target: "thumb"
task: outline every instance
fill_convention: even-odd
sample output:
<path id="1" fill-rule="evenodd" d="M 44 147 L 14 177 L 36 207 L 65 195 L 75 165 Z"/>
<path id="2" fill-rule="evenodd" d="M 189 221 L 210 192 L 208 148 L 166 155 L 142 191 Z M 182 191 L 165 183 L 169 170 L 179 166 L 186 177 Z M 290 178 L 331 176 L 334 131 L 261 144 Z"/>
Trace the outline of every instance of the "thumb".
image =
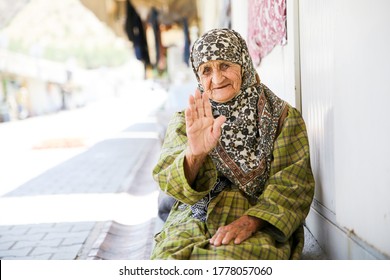
<path id="1" fill-rule="evenodd" d="M 221 134 L 222 130 L 222 124 L 226 121 L 226 117 L 221 115 L 222 116 L 220 116 L 214 120 L 213 129 L 213 133 L 217 139 L 218 138 L 219 138 Z"/>

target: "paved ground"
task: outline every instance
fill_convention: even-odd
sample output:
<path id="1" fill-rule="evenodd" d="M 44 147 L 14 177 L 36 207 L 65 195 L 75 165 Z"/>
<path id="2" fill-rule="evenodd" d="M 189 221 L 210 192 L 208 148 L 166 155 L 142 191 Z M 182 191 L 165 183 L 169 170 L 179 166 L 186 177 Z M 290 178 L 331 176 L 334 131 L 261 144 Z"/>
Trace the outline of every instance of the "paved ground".
<path id="1" fill-rule="evenodd" d="M 140 83 L 138 91 L 144 94 L 128 95 L 109 98 L 85 108 L 18 122 L 0 124 L 0 171 L 0 259 L 58 259 L 62 260 L 81 259 L 148 259 L 153 245 L 153 236 L 162 224 L 157 215 L 157 187 L 151 177 L 152 168 L 157 159 L 161 139 L 169 112 L 160 110 L 166 96 L 164 92 L 155 85 Z M 307 245 L 304 252 L 304 259 L 325 259 L 324 255 L 313 237 L 306 231 Z"/>
<path id="2" fill-rule="evenodd" d="M 151 170 L 140 170 L 148 150 L 154 150 L 159 140 L 155 139 L 124 139 L 118 140 L 108 140 L 97 144 L 89 150 L 51 169 L 19 187 L 2 198 L 2 213 L 7 213 L 1 222 L 9 225 L 0 226 L 0 257 L 4 259 L 69 259 L 82 258 L 80 249 L 84 249 L 83 254 L 89 258 L 91 253 L 85 252 L 87 243 L 105 233 L 103 228 L 114 221 L 122 223 L 124 229 L 127 225 L 132 230 L 156 217 L 157 189 L 154 184 L 134 186 L 135 180 L 134 172 L 137 170 L 151 174 Z M 148 187 L 148 191 L 136 189 L 142 186 Z M 140 209 L 145 209 L 145 205 L 149 209 L 139 214 Z M 28 225 L 22 222 L 28 220 Z M 131 233 L 127 238 L 132 238 Z"/>
<path id="3" fill-rule="evenodd" d="M 111 97 L 81 109 L 15 122 L 0 124 L 0 166 L 1 172 L 0 183 L 0 259 L 66 259 L 89 258 L 92 250 L 107 229 L 114 222 L 125 227 L 137 227 L 157 216 L 157 187 L 147 178 L 151 178 L 151 169 L 143 169 L 146 160 L 154 160 L 160 146 L 161 130 L 154 113 L 159 110 L 165 99 L 164 92 L 155 85 L 143 84 L 142 95 Z M 139 209 L 146 209 L 140 213 Z"/>

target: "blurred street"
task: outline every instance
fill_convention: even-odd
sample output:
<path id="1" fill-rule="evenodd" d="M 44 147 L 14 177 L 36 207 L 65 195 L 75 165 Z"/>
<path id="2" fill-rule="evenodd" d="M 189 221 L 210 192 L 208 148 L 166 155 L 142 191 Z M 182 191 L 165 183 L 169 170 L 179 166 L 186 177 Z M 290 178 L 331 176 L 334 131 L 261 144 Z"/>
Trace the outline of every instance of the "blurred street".
<path id="1" fill-rule="evenodd" d="M 164 89 L 158 88 L 150 81 L 135 81 L 122 90 L 121 94 L 117 96 L 110 95 L 101 99 L 82 108 L 31 118 L 21 121 L 0 123 L 0 152 L 1 156 L 0 165 L 2 175 L 0 179 L 0 194 L 3 195 L 50 167 L 84 151 L 103 139 L 107 137 L 115 137 L 115 133 L 119 133 L 132 124 L 143 122 L 154 122 L 153 111 L 157 110 L 162 105 L 166 98 L 166 93 Z"/>
<path id="2" fill-rule="evenodd" d="M 0 259 L 57 259 L 96 258 L 101 244 L 115 227 L 119 236 L 118 226 L 123 232 L 134 231 L 134 225 L 144 232 L 145 242 L 151 242 L 154 222 L 157 212 L 157 189 L 151 177 L 151 169 L 157 156 L 163 131 L 163 124 L 159 123 L 157 115 L 166 100 L 166 91 L 157 84 L 150 81 L 141 81 L 133 83 L 119 95 L 104 98 L 83 108 L 17 121 L 0 124 L 0 167 L 1 171 L 0 182 Z M 146 250 L 150 250 L 152 243 L 147 246 L 137 239 L 137 244 Z M 116 246 L 116 252 L 126 244 L 122 241 Z M 140 259 L 147 257 L 147 252 L 142 255 L 133 256 Z M 148 235 L 143 226 L 151 228 Z M 131 253 L 140 253 L 132 248 Z M 133 258 L 128 254 L 122 257 Z M 111 257 L 120 258 L 119 254 Z M 126 239 L 132 238 L 128 233 Z"/>

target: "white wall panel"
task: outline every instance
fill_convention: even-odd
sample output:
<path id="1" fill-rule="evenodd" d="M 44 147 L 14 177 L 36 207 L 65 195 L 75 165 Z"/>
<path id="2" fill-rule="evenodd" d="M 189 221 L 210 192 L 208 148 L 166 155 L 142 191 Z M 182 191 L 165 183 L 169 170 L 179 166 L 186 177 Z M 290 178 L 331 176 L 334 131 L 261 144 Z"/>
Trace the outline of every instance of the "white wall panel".
<path id="1" fill-rule="evenodd" d="M 231 3 L 232 28 L 233 29 L 240 33 L 241 36 L 247 40 L 248 34 L 248 0 L 232 0 Z"/>
<path id="2" fill-rule="evenodd" d="M 315 199 L 331 213 L 335 213 L 335 194 L 334 171 L 334 101 L 335 97 L 334 84 L 334 27 L 332 18 L 333 4 L 334 1 L 324 0 L 304 0 L 299 2 L 300 49 L 301 67 L 302 112 L 306 122 L 310 140 L 312 166 L 316 182 L 316 186 Z"/>
<path id="3" fill-rule="evenodd" d="M 371 244 L 377 249 L 390 256 L 390 123 L 388 117 L 390 102 L 390 2 L 386 0 L 364 1 L 343 0 L 338 2 L 335 12 L 335 62 L 335 93 L 337 97 L 335 101 L 335 159 L 336 205 L 337 221 L 352 234 Z"/>
<path id="4" fill-rule="evenodd" d="M 316 179 L 315 210 L 309 218 L 310 223 L 321 236 L 320 231 L 327 232 L 327 236 L 318 242 L 327 246 L 331 256 L 338 258 L 364 258 L 365 254 L 380 258 L 390 257 L 390 144 L 390 125 L 387 114 L 390 101 L 390 1 L 382 0 L 341 0 L 299 0 L 302 106 L 303 114 L 308 126 L 311 148 L 312 164 Z"/>

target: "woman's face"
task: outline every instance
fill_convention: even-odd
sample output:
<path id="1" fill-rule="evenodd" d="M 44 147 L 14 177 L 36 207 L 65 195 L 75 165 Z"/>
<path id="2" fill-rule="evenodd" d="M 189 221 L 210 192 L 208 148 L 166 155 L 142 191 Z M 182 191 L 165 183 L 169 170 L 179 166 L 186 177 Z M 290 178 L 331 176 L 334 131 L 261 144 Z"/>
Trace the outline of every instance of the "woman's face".
<path id="1" fill-rule="evenodd" d="M 214 101 L 219 103 L 223 103 L 228 101 L 232 99 L 239 93 L 241 86 L 242 81 L 241 72 L 241 66 L 237 64 L 226 61 L 220 60 L 214 60 L 203 63 L 199 66 L 198 73 L 201 83 L 205 91 L 210 91 L 210 98 Z"/>

